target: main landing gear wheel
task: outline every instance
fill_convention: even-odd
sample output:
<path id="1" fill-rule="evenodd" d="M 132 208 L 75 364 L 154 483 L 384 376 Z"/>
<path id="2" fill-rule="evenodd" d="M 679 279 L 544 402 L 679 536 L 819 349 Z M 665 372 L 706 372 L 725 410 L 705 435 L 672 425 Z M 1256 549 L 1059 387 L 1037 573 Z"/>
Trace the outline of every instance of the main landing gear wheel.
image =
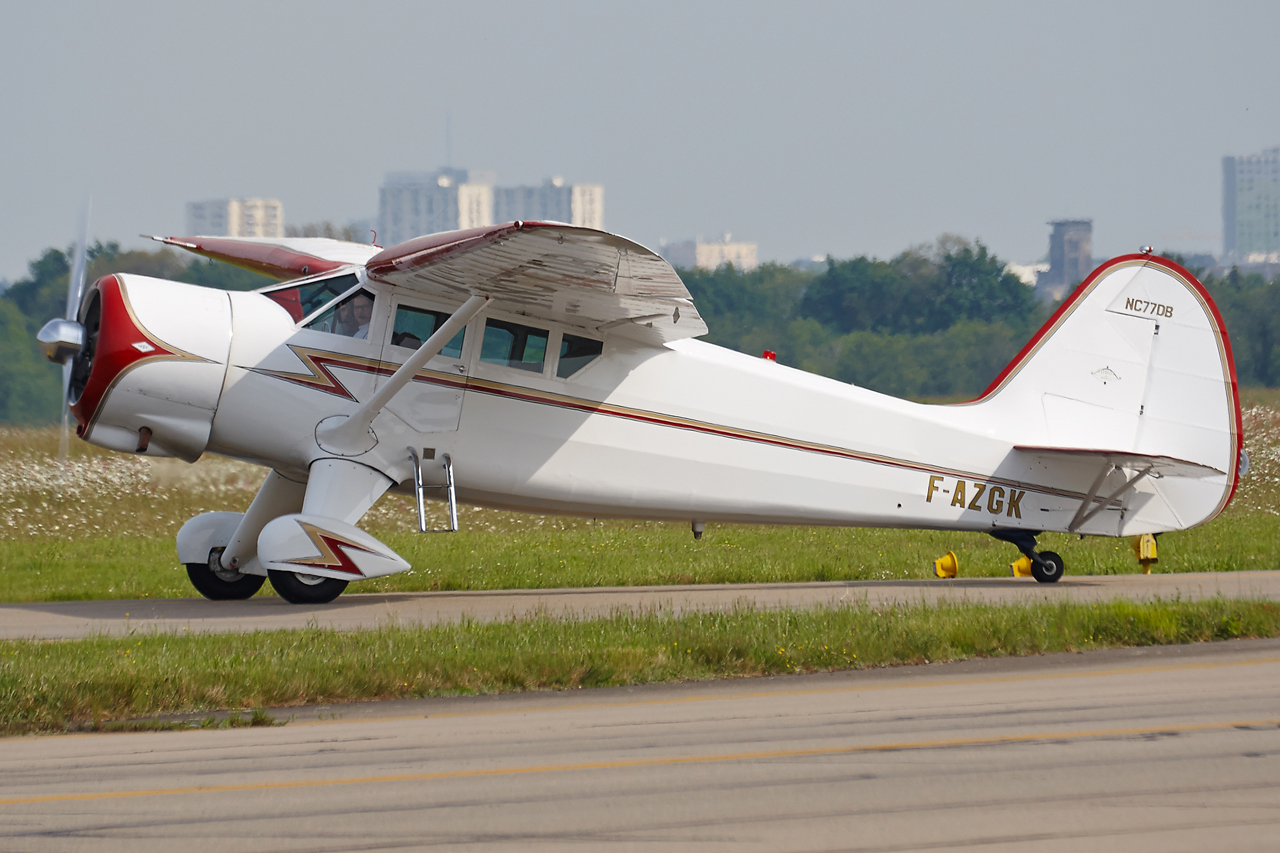
<path id="1" fill-rule="evenodd" d="M 1060 555 L 1051 551 L 1043 551 L 1038 553 L 1041 563 L 1032 559 L 1031 572 L 1036 581 L 1043 583 L 1053 583 L 1061 579 L 1065 572 L 1065 563 Z"/>
<path id="2" fill-rule="evenodd" d="M 281 598 L 292 604 L 322 604 L 331 602 L 339 596 L 348 585 L 348 581 L 307 574 L 276 570 L 268 570 L 268 575 L 272 586 Z"/>
<path id="3" fill-rule="evenodd" d="M 1051 551 L 1036 552 L 1036 537 L 1041 531 L 1012 530 L 1008 529 L 994 529 L 987 532 L 997 539 L 1014 545 L 1031 562 L 1030 571 L 1035 580 L 1041 583 L 1054 583 L 1061 579 L 1065 572 L 1065 562 L 1060 555 Z"/>
<path id="4" fill-rule="evenodd" d="M 262 576 L 244 574 L 233 569 L 226 569 L 221 566 L 220 557 L 223 549 L 217 549 L 211 554 L 208 564 L 192 563 L 185 564 L 190 581 L 196 590 L 205 598 L 213 601 L 232 600 L 243 600 L 253 596 L 261 587 L 266 579 Z"/>

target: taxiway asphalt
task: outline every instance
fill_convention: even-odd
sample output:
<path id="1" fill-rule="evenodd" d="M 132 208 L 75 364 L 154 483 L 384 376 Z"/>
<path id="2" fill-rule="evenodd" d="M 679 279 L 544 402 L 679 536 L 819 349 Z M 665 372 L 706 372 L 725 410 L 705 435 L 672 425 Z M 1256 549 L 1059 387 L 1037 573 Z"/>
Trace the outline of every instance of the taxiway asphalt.
<path id="1" fill-rule="evenodd" d="M 70 639 L 96 635 L 123 635 L 134 631 L 215 633 L 314 627 L 355 630 L 388 623 L 431 624 L 463 619 L 496 620 L 525 617 L 539 613 L 565 618 L 602 616 L 621 609 L 664 609 L 676 612 L 719 610 L 745 603 L 761 608 L 800 607 L 858 602 L 873 604 L 954 601 L 997 603 L 1171 598 L 1194 600 L 1218 596 L 1280 600 L 1280 571 L 1098 576 L 1068 576 L 1056 584 L 1039 584 L 1031 579 L 976 578 L 972 579 L 741 585 L 707 585 L 369 594 L 346 593 L 327 606 L 293 606 L 272 595 L 239 602 L 214 602 L 198 599 L 0 603 L 0 639 Z"/>
<path id="2" fill-rule="evenodd" d="M 12 738 L 0 743 L 0 850 L 295 851 L 427 849 L 514 850 L 901 851 L 905 850 L 1134 851 L 1274 851 L 1280 834 L 1280 640 L 1264 640 L 976 661 L 929 666 L 676 685 L 307 708 L 283 728 Z"/>

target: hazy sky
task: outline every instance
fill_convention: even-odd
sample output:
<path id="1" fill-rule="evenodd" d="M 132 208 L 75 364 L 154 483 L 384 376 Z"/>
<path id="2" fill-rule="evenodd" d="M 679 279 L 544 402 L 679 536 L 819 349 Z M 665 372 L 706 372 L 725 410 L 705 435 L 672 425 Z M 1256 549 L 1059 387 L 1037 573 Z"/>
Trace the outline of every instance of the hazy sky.
<path id="1" fill-rule="evenodd" d="M 981 239 L 1008 260 L 1031 261 L 1045 255 L 1050 218 L 1092 217 L 1096 256 L 1128 252 L 1145 243 L 1188 251 L 1221 250 L 1221 157 L 1280 145 L 1280 3 L 1013 2 L 1009 3 L 385 2 L 53 2 L 7 3 L 0 35 L 0 217 L 0 277 L 14 279 L 44 247 L 69 244 L 85 196 L 93 196 L 92 236 L 137 245 L 137 232 L 181 234 L 186 201 L 241 195 L 279 197 L 289 223 L 372 217 L 384 172 L 444 165 L 446 112 L 451 116 L 453 166 L 496 170 L 500 185 L 536 183 L 555 174 L 606 186 L 606 227 L 645 243 L 722 234 L 759 243 L 761 258 L 787 261 L 816 254 L 888 256 L 947 231 Z"/>

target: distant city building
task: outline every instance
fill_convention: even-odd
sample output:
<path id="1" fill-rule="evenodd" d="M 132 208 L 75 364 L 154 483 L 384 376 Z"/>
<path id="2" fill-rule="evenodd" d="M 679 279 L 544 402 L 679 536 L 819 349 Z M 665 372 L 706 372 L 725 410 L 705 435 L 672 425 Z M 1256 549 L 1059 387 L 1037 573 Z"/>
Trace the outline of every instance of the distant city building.
<path id="1" fill-rule="evenodd" d="M 1224 261 L 1251 264 L 1280 263 L 1280 148 L 1273 148 L 1254 155 L 1223 158 L 1223 247 Z"/>
<path id="2" fill-rule="evenodd" d="M 381 245 L 389 246 L 426 234 L 485 226 L 516 220 L 552 220 L 602 230 L 604 187 L 592 184 L 567 184 L 558 176 L 540 186 L 495 188 L 496 178 L 494 172 L 443 168 L 432 172 L 390 172 L 380 190 L 378 239 Z"/>
<path id="3" fill-rule="evenodd" d="M 390 172 L 380 190 L 378 239 L 381 245 L 389 246 L 432 233 L 493 225 L 493 174 L 489 172 L 470 172 L 461 169 L 443 168 L 433 172 Z"/>
<path id="4" fill-rule="evenodd" d="M 568 185 L 558 175 L 539 186 L 527 186 L 498 188 L 494 189 L 494 220 L 499 223 L 520 220 L 550 220 L 601 230 L 604 226 L 603 207 L 604 187 L 596 184 L 580 184 Z"/>
<path id="5" fill-rule="evenodd" d="M 1062 220 L 1050 222 L 1052 229 L 1049 241 L 1049 269 L 1037 275 L 1036 291 L 1043 300 L 1055 302 L 1060 300 L 1072 289 L 1086 278 L 1093 268 L 1092 247 L 1092 220 Z"/>
<path id="6" fill-rule="evenodd" d="M 282 203 L 276 199 L 254 198 L 222 199 L 186 204 L 187 233 L 196 236 L 261 237 L 272 238 L 283 237 L 285 230 Z"/>
<path id="7" fill-rule="evenodd" d="M 730 234 L 726 233 L 720 241 L 706 242 L 699 240 L 667 244 L 661 247 L 661 253 L 665 259 L 675 267 L 714 270 L 725 264 L 732 264 L 737 270 L 750 271 L 758 267 L 757 243 L 732 242 Z"/>

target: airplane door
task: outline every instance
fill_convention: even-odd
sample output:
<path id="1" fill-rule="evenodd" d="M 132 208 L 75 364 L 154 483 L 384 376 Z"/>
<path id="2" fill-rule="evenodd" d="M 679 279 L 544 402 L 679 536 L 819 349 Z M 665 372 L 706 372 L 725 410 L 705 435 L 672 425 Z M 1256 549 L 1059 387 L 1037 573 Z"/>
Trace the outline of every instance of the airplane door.
<path id="1" fill-rule="evenodd" d="M 460 332 L 419 372 L 418 376 L 395 396 L 387 406 L 387 410 L 403 420 L 413 429 L 422 433 L 456 431 L 459 424 L 463 394 L 466 384 L 466 365 L 464 354 L 466 330 Z M 393 301 L 392 315 L 381 356 L 384 369 L 394 371 L 448 318 L 454 309 L 397 296 Z"/>

